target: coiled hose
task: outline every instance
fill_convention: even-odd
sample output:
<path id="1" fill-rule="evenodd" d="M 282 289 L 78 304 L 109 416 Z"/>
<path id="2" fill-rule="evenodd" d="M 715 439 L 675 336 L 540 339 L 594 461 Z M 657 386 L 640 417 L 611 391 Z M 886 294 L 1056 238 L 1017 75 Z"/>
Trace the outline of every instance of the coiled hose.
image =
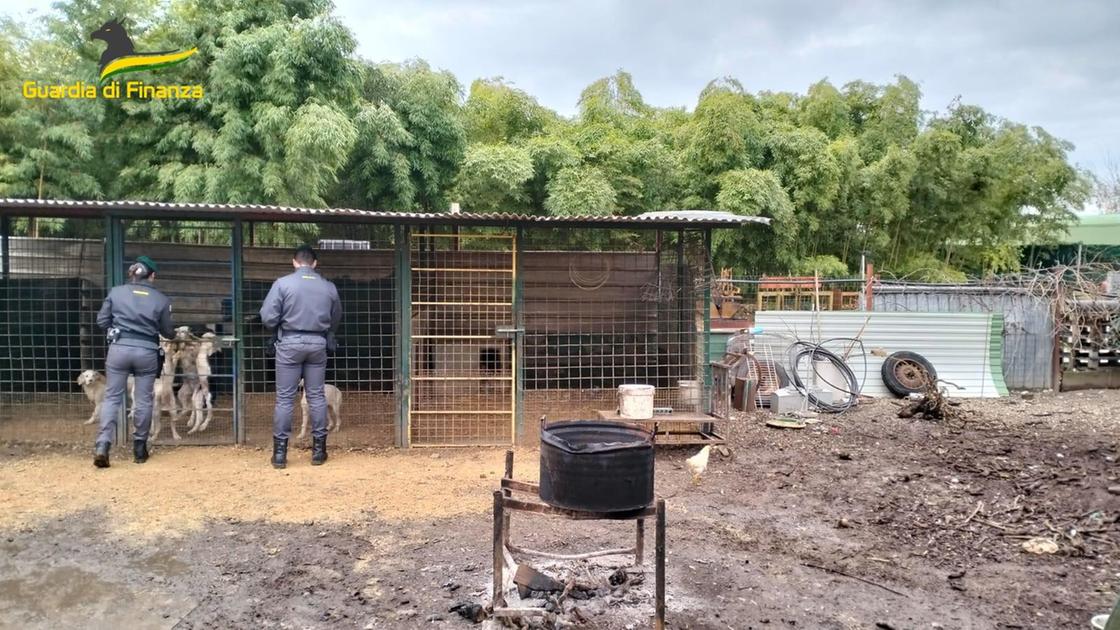
<path id="1" fill-rule="evenodd" d="M 861 387 L 854 373 L 843 358 L 828 349 L 824 348 L 824 344 L 834 341 L 853 341 L 863 353 L 863 345 L 860 340 L 852 338 L 832 338 L 819 343 L 797 341 L 790 346 L 791 377 L 795 388 L 806 397 L 809 403 L 817 410 L 828 413 L 841 413 L 855 406 L 858 402 L 858 398 Z M 814 375 L 831 387 L 847 395 L 847 399 L 839 403 L 824 402 L 809 391 L 800 378 L 800 362 L 806 357 L 810 357 L 810 362 L 822 359 L 829 361 L 841 374 L 846 382 L 845 384 L 833 383 L 827 381 L 812 367 Z"/>

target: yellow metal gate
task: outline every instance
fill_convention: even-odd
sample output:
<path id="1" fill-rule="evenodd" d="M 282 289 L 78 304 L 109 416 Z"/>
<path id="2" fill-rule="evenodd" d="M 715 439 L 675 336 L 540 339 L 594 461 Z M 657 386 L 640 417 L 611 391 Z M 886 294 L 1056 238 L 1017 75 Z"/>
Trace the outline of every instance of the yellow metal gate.
<path id="1" fill-rule="evenodd" d="M 410 443 L 415 446 L 448 446 L 510 444 L 514 440 L 516 344 L 514 307 L 516 278 L 516 238 L 508 234 L 481 234 L 427 233 L 411 234 L 411 398 L 408 421 Z"/>

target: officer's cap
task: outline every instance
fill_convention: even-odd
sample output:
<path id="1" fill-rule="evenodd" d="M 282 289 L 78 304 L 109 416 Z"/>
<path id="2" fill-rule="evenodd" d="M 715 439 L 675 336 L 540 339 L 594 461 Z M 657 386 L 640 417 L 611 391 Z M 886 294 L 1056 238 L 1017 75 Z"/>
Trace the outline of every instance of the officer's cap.
<path id="1" fill-rule="evenodd" d="M 151 258 L 145 255 L 141 255 L 136 258 L 136 262 L 144 265 L 149 271 L 154 273 L 159 271 L 158 266 Z"/>

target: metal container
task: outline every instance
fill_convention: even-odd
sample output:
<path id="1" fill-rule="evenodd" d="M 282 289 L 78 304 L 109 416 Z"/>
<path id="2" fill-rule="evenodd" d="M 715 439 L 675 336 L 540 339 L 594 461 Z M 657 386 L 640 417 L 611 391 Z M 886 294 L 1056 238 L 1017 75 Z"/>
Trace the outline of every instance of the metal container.
<path id="1" fill-rule="evenodd" d="M 564 421 L 541 426 L 540 499 L 556 507 L 597 512 L 624 512 L 642 509 L 652 504 L 654 497 L 654 432 L 634 424 L 596 421 Z"/>

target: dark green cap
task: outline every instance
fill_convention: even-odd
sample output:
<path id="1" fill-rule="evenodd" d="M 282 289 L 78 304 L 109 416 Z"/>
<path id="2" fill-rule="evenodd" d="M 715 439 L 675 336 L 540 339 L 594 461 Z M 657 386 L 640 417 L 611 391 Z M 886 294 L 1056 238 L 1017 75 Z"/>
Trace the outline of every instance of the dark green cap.
<path id="1" fill-rule="evenodd" d="M 146 267 L 152 272 L 158 272 L 158 265 L 149 257 L 145 255 L 142 255 L 137 257 L 135 262 L 143 264 Z"/>

